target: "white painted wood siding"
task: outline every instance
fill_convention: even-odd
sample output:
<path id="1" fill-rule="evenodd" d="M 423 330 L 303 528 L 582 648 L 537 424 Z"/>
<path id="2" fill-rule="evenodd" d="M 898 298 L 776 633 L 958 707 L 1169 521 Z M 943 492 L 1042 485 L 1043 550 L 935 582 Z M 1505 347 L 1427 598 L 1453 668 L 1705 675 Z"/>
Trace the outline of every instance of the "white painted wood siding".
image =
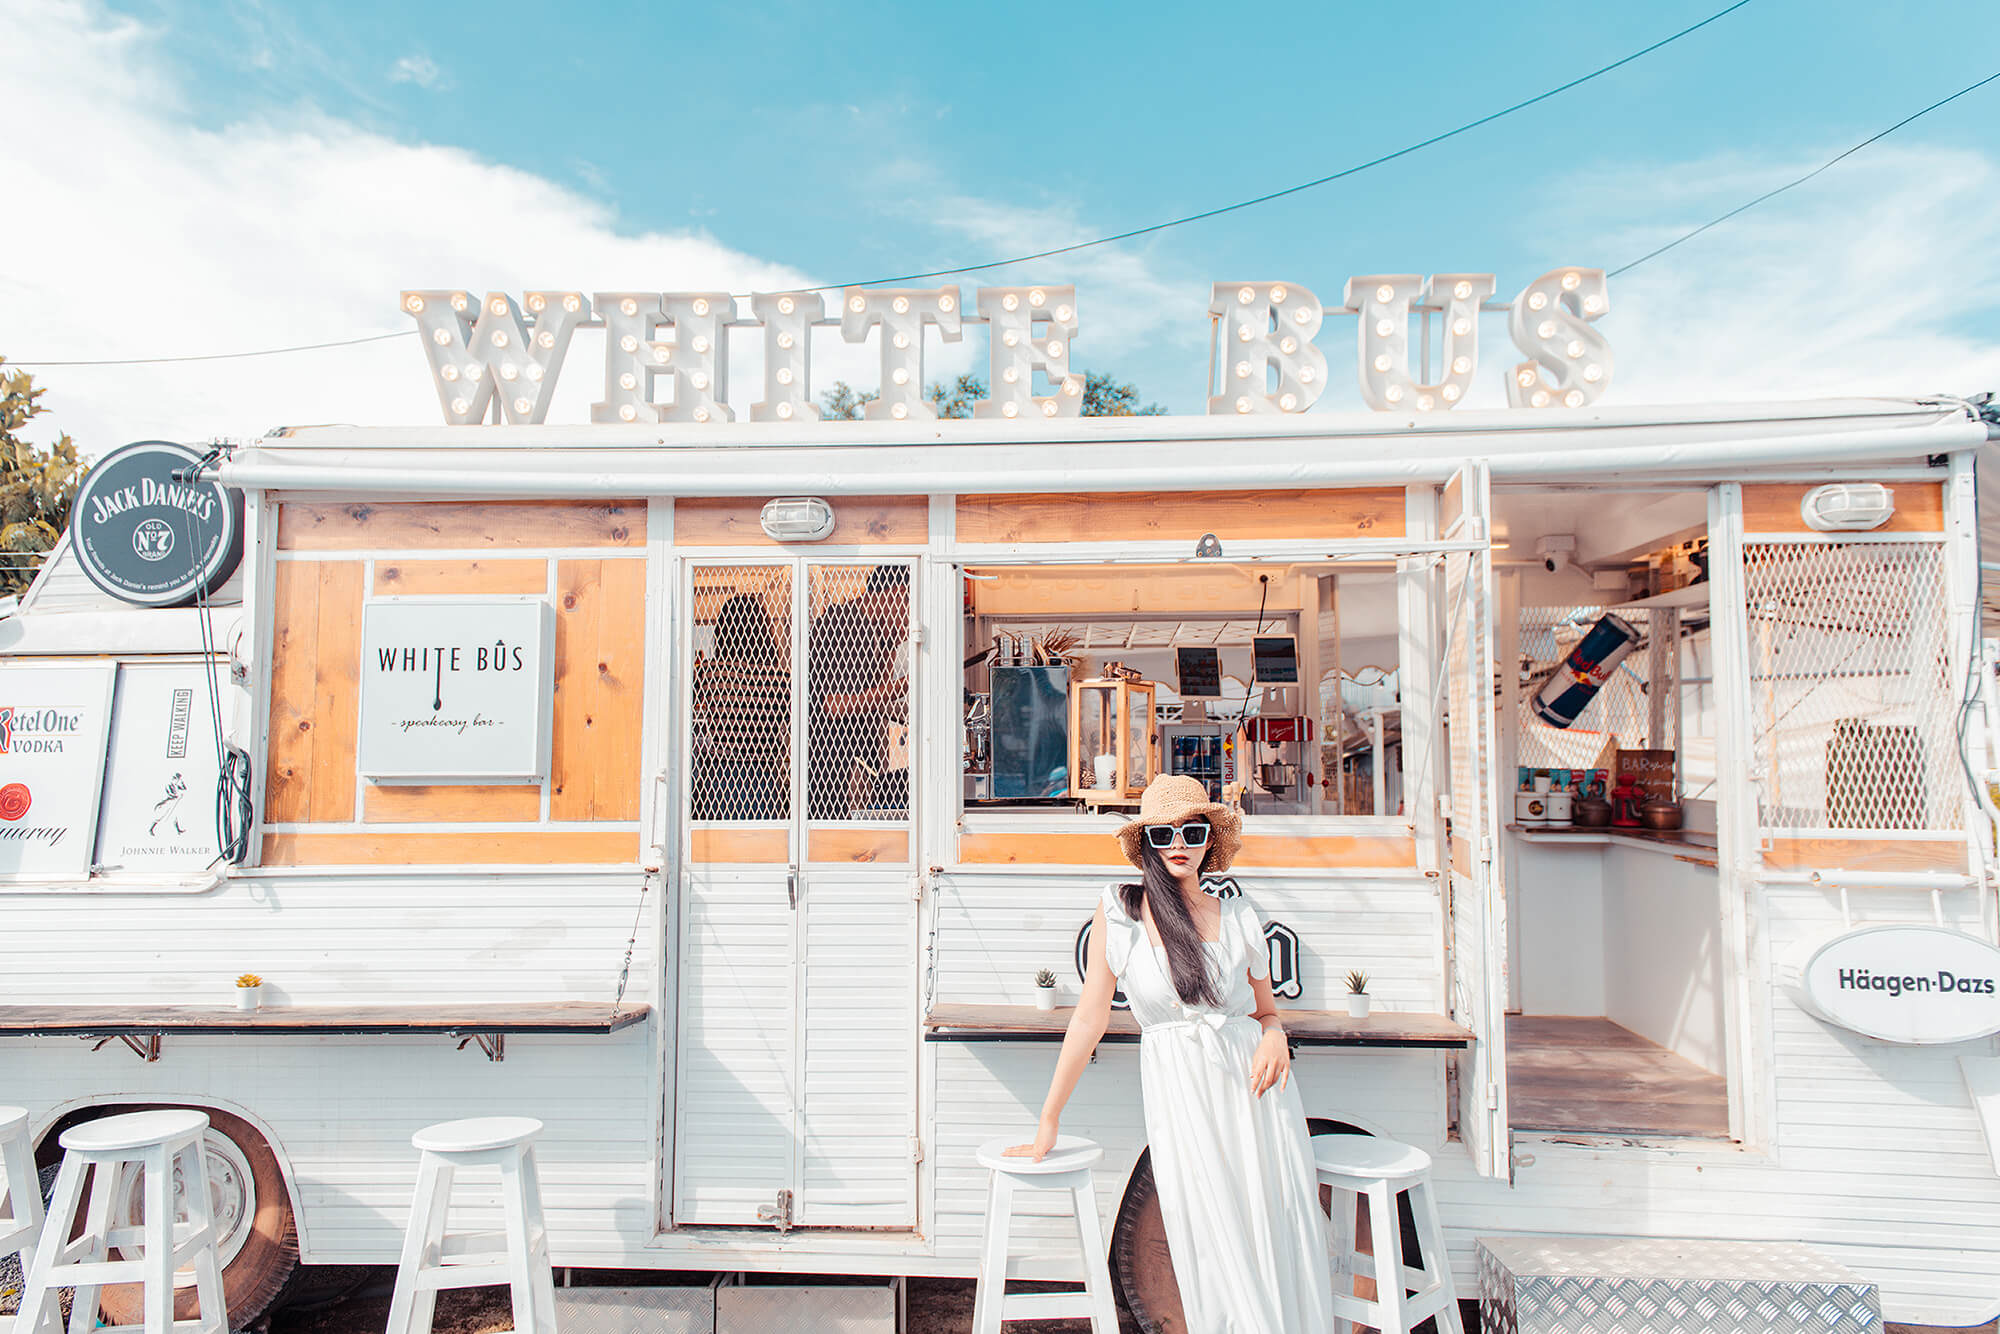
<path id="1" fill-rule="evenodd" d="M 1371 974 L 1371 993 L 1382 1009 L 1437 1014 L 1444 1008 L 1439 959 L 1442 926 L 1436 882 L 1415 871 L 1382 873 L 1379 878 L 1321 879 L 1306 873 L 1261 873 L 1250 867 L 1230 871 L 1264 920 L 1283 921 L 1300 935 L 1303 996 L 1279 1005 L 1310 1009 L 1343 1008 L 1345 972 L 1358 966 Z M 960 869 L 936 877 L 936 1000 L 957 1003 L 1033 1003 L 1033 974 L 1046 966 L 1058 975 L 1062 1003 L 1074 1003 L 1080 984 L 1074 964 L 1075 934 L 1089 921 L 1105 885 L 1129 878 L 1111 867 L 1093 872 Z"/>
<path id="2" fill-rule="evenodd" d="M 809 1226 L 913 1227 L 916 1222 L 916 1170 L 912 1141 L 917 1132 L 916 1027 L 916 909 L 906 869 L 883 874 L 809 870 L 803 901 L 805 952 L 800 1021 L 803 1032 L 801 1134 L 798 1223 Z"/>
<path id="3" fill-rule="evenodd" d="M 771 1206 L 795 1180 L 797 1155 L 796 923 L 781 868 L 778 872 L 693 872 L 685 878 L 674 1173 L 676 1223 L 757 1224 L 757 1208 Z"/>

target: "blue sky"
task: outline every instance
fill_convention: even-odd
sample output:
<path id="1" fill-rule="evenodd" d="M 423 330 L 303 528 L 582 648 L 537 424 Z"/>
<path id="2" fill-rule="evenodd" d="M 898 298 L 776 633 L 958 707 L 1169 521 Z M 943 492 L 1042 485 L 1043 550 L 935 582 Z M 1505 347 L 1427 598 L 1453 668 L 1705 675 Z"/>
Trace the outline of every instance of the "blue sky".
<path id="1" fill-rule="evenodd" d="M 51 215 L 0 220 L 0 354 L 16 360 L 217 351 L 396 329 L 398 287 L 615 286 L 666 290 L 789 279 L 838 283 L 983 260 L 1141 225 L 1317 176 L 1476 117 L 1636 50 L 1721 8 L 1724 0 L 1608 6 L 1220 6 L 684 5 L 96 3 L 0 0 L 0 29 L 44 53 L 16 85 L 9 132 L 44 144 L 25 164 Z M 1995 69 L 1990 0 L 1875 6 L 1755 0 L 1743 9 L 1638 62 L 1509 119 L 1341 183 L 1134 242 L 957 282 L 1076 281 L 1082 322 L 1075 362 L 1117 373 L 1178 412 L 1202 409 L 1208 283 L 1269 278 L 1304 284 L 1333 306 L 1354 273 L 1494 271 L 1503 298 L 1558 263 L 1614 267 Z M 1791 396 L 1850 386 L 1907 393 L 2000 387 L 1998 83 L 1947 107 L 1779 201 L 1615 282 L 1604 329 L 1620 352 L 1618 399 Z M 436 420 L 420 356 L 400 342 L 381 348 L 163 371 L 50 369 L 36 373 L 91 431 L 140 432 L 146 404 L 180 432 L 254 433 L 285 419 Z M 1326 406 L 1352 406 L 1352 322 L 1332 318 L 1320 339 L 1341 387 Z M 977 362 L 970 341 L 931 352 L 934 375 Z M 587 397 L 593 357 L 581 350 L 564 376 Z M 1505 348 L 1494 345 L 1481 368 L 1493 402 Z M 829 356 L 821 381 L 869 364 Z M 73 308 L 82 291 L 100 292 L 96 317 Z"/>

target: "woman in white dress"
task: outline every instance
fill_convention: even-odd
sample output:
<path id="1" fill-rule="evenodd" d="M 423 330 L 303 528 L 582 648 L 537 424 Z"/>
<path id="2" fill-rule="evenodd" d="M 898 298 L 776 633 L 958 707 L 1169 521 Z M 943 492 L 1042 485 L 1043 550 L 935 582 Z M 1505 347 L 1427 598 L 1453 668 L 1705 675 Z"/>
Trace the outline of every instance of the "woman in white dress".
<path id="1" fill-rule="evenodd" d="M 1289 1051 L 1270 985 L 1262 922 L 1244 897 L 1217 898 L 1201 888 L 1201 873 L 1226 870 L 1240 845 L 1240 815 L 1208 798 L 1202 783 L 1189 777 L 1161 776 L 1144 790 L 1139 817 L 1118 831 L 1125 857 L 1141 870 L 1141 883 L 1107 887 L 1091 928 L 1085 983 L 1065 1037 L 1034 1142 L 1007 1151 L 1039 1160 L 1054 1145 L 1063 1108 L 1108 1023 L 1113 995 L 1121 984 L 1142 1031 L 1140 1069 L 1147 1134 L 1166 1236 L 1190 1334 L 1331 1334 L 1333 1323 L 1326 1228 L 1302 1102 L 1289 1083 Z"/>

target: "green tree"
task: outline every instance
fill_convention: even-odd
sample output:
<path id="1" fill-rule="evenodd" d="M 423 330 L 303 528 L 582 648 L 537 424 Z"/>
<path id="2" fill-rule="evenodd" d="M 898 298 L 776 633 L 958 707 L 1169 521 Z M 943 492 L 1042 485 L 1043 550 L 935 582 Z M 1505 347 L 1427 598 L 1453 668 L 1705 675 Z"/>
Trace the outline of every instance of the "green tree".
<path id="1" fill-rule="evenodd" d="M 1139 404 L 1140 393 L 1133 384 L 1117 382 L 1109 373 L 1086 372 L 1081 414 L 1085 416 L 1140 416 L 1165 414 L 1166 409 L 1157 403 Z M 926 395 L 940 418 L 964 419 L 973 416 L 973 404 L 987 396 L 987 383 L 975 374 L 965 373 L 949 385 L 936 381 L 926 387 Z M 857 391 L 845 381 L 838 381 L 821 396 L 823 420 L 858 420 L 864 416 L 865 405 L 878 397 L 878 393 Z"/>
<path id="2" fill-rule="evenodd" d="M 64 434 L 45 452 L 17 434 L 28 421 L 48 410 L 37 401 L 47 390 L 34 387 L 32 378 L 25 370 L 6 371 L 0 357 L 0 593 L 20 593 L 31 583 L 43 554 L 53 549 L 68 523 L 77 487 L 87 470 L 70 437 Z"/>

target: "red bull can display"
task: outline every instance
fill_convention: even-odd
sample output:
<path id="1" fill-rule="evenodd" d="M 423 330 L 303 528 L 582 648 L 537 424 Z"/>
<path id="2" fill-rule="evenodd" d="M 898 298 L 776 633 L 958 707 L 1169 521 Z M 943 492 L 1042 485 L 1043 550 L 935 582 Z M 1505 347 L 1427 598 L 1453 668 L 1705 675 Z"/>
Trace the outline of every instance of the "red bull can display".
<path id="1" fill-rule="evenodd" d="M 1551 726 L 1565 729 L 1572 726 L 1606 680 L 1641 638 L 1631 624 L 1608 612 L 1597 621 L 1534 694 L 1531 704 L 1537 719 Z"/>

